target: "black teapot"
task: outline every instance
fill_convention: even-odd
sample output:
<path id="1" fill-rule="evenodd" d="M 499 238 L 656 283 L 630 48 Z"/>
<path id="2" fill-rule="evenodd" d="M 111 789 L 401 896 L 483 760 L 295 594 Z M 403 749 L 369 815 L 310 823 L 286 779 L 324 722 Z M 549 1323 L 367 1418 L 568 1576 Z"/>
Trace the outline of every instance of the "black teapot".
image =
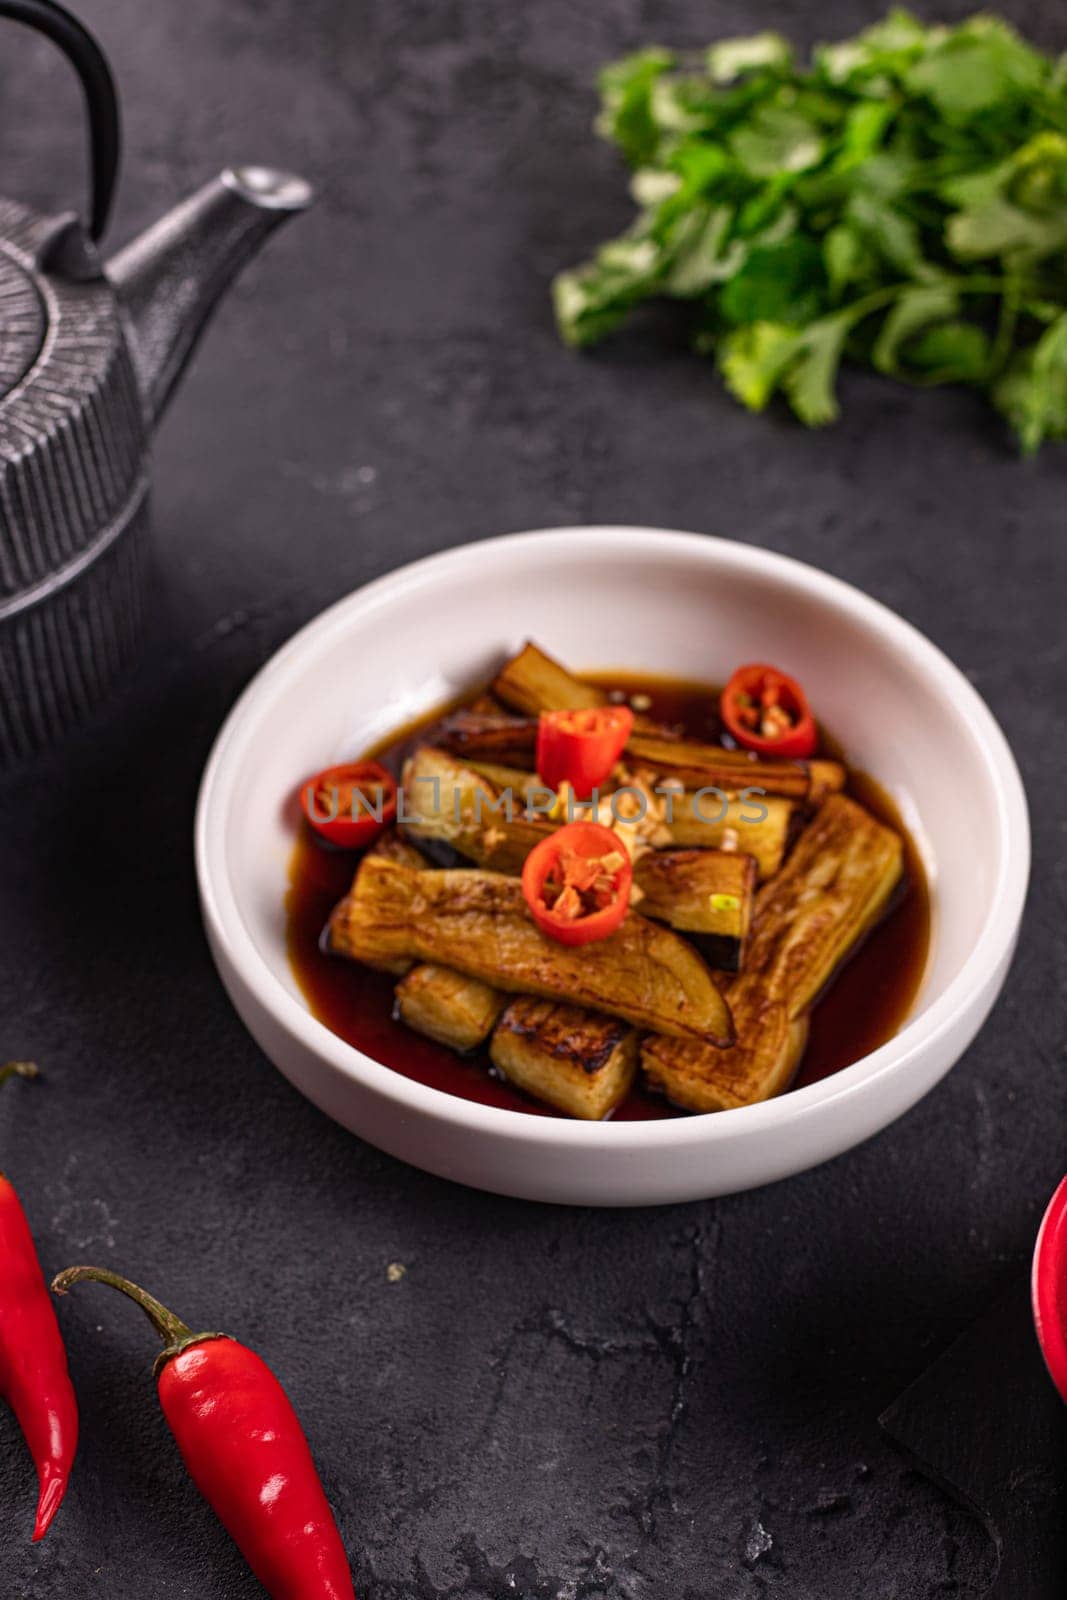
<path id="1" fill-rule="evenodd" d="M 311 189 L 300 177 L 256 166 L 228 168 L 103 265 L 95 247 L 106 225 L 118 167 L 119 115 L 112 76 L 97 43 L 70 14 L 49 0 L 0 0 L 0 13 L 45 32 L 66 54 L 79 74 L 87 103 L 92 159 L 92 199 L 87 226 L 73 213 L 45 217 L 10 199 L 0 199 L 0 767 L 37 748 L 69 726 L 101 698 L 133 659 L 140 631 L 148 517 L 148 456 L 151 433 L 216 302 L 237 272 L 278 224 L 310 203 Z"/>

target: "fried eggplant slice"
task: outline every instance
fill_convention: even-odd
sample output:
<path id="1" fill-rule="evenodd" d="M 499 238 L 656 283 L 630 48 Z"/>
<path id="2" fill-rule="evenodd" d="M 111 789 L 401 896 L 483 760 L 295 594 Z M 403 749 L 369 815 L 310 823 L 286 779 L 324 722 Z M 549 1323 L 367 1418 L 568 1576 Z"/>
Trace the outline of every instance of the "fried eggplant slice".
<path id="1" fill-rule="evenodd" d="M 405 840 L 395 826 L 389 826 L 374 842 L 367 851 L 368 855 L 392 861 L 415 868 L 425 865 L 425 859 L 417 848 Z"/>
<path id="2" fill-rule="evenodd" d="M 425 857 L 402 837 L 395 825 L 389 825 L 367 850 L 366 855 L 395 862 L 416 869 L 426 865 Z M 380 969 L 400 978 L 410 972 L 414 964 L 412 960 L 404 958 L 384 965 Z"/>
<path id="3" fill-rule="evenodd" d="M 735 795 L 746 786 L 760 788 L 766 793 L 793 799 L 806 799 L 810 790 L 810 774 L 806 763 L 789 760 L 765 760 L 746 752 L 680 739 L 666 739 L 635 729 L 626 746 L 626 762 L 649 770 L 658 784 L 668 779 L 691 791 L 713 786 Z"/>
<path id="4" fill-rule="evenodd" d="M 475 695 L 474 699 L 467 703 L 465 709 L 475 714 L 492 715 L 504 714 L 504 708 L 487 689 Z"/>
<path id="5" fill-rule="evenodd" d="M 693 937 L 709 966 L 734 973 L 740 969 L 751 918 L 756 879 L 756 863 L 752 857 L 735 852 L 696 849 L 688 850 L 668 849 L 643 853 L 633 865 L 640 912 Z"/>
<path id="6" fill-rule="evenodd" d="M 396 986 L 395 995 L 399 1017 L 408 1027 L 458 1051 L 471 1051 L 486 1041 L 507 1002 L 506 996 L 480 980 L 435 963 L 420 963 Z"/>
<path id="7" fill-rule="evenodd" d="M 527 814 L 526 796 L 496 786 L 474 769 L 433 746 L 420 746 L 405 764 L 403 775 L 404 806 L 401 826 L 406 837 L 431 854 L 435 846 L 446 846 L 478 865 L 490 870 L 519 874 L 527 855 L 555 826 L 545 817 Z M 552 793 L 542 787 L 542 798 L 548 800 Z"/>
<path id="8" fill-rule="evenodd" d="M 444 718 L 435 736 L 440 746 L 458 756 L 520 767 L 529 775 L 534 766 L 538 721 L 536 717 L 515 717 L 500 709 L 483 712 L 468 708 L 459 710 Z"/>
<path id="9" fill-rule="evenodd" d="M 536 805 L 547 797 L 548 790 L 534 771 L 495 762 L 471 759 L 467 764 L 493 785 L 498 791 L 510 790 L 521 805 L 532 799 Z"/>
<path id="10" fill-rule="evenodd" d="M 465 763 L 434 746 L 420 746 L 404 767 L 403 834 L 446 865 L 454 864 L 454 855 L 440 856 L 440 846 L 488 869 L 518 875 L 528 852 L 559 823 L 559 818 L 538 813 L 546 808 L 550 792 L 532 775 L 492 763 Z M 655 843 L 753 857 L 759 878 L 771 877 L 781 865 L 797 808 L 793 802 L 774 796 L 727 800 L 693 791 L 672 796 L 670 803 L 671 820 L 654 827 Z M 610 826 L 616 819 L 609 806 L 601 820 Z M 610 801 L 611 784 L 605 786 L 605 798 Z"/>
<path id="11" fill-rule="evenodd" d="M 787 1087 L 807 1041 L 808 1011 L 835 971 L 882 912 L 901 874 L 903 854 L 900 837 L 846 796 L 832 793 L 802 834 L 783 872 L 758 892 L 743 973 L 724 986 L 735 1024 L 738 1041 L 730 1051 L 711 1051 L 672 1039 L 648 1039 L 642 1047 L 642 1065 L 650 1081 L 678 1105 L 697 1111 L 720 1110 L 768 1098 Z"/>
<path id="12" fill-rule="evenodd" d="M 579 1119 L 602 1120 L 629 1092 L 636 1073 L 638 1057 L 638 1034 L 627 1023 L 573 1006 L 523 996 L 508 1005 L 494 1031 L 490 1047 L 490 1059 L 505 1078 L 529 1094 Z"/>
<path id="13" fill-rule="evenodd" d="M 603 1011 L 648 1030 L 725 1046 L 734 1040 L 729 1009 L 704 962 L 683 938 L 631 910 L 618 930 L 608 938 L 576 948 L 563 946 L 541 935 L 529 914 L 519 881 L 499 873 L 473 870 L 418 871 L 370 856 L 362 862 L 351 891 L 333 910 L 325 935 L 325 949 L 377 967 L 409 957 L 453 967 L 507 993 L 525 993 Z"/>
<path id="14" fill-rule="evenodd" d="M 493 694 L 510 708 L 527 717 L 536 718 L 541 711 L 581 709 L 607 704 L 608 693 L 599 687 L 582 682 L 532 642 L 527 642 L 519 652 L 505 664 L 491 686 Z"/>
<path id="15" fill-rule="evenodd" d="M 813 759 L 808 763 L 810 782 L 810 787 L 807 802 L 810 807 L 816 808 L 831 794 L 840 792 L 844 789 L 847 779 L 846 769 L 842 763 L 827 759 Z"/>
<path id="16" fill-rule="evenodd" d="M 795 802 L 772 795 L 745 799 L 731 798 L 724 802 L 715 794 L 703 795 L 696 790 L 677 794 L 672 800 L 670 816 L 666 824 L 673 844 L 679 847 L 725 849 L 754 857 L 760 880 L 772 878 L 781 867 L 798 810 Z"/>
<path id="17" fill-rule="evenodd" d="M 773 1098 L 788 1087 L 803 1054 L 808 1032 L 808 1017 L 790 1019 L 784 1004 L 761 1000 L 756 990 L 750 990 L 745 1005 L 735 1004 L 736 1044 L 728 1050 L 714 1050 L 691 1042 L 657 1036 L 645 1037 L 641 1049 L 641 1064 L 648 1081 L 678 1107 L 697 1112 L 717 1112 Z"/>
<path id="18" fill-rule="evenodd" d="M 807 1010 L 866 931 L 879 917 L 903 873 L 902 839 L 848 796 L 836 794 L 829 796 L 798 839 L 790 859 L 778 877 L 758 892 L 742 982 L 756 984 L 768 999 L 782 1003 L 792 1019 Z"/>

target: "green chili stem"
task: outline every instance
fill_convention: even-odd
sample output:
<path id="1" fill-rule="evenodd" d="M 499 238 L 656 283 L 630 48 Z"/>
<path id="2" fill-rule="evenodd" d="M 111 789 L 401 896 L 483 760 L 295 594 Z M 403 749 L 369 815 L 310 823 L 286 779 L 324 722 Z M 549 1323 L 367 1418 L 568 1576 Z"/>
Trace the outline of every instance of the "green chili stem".
<path id="1" fill-rule="evenodd" d="M 118 1290 L 136 1303 L 146 1315 L 159 1336 L 167 1346 L 179 1346 L 192 1340 L 196 1337 L 188 1326 L 146 1291 L 109 1269 L 87 1266 L 73 1266 L 57 1275 L 51 1286 L 54 1293 L 64 1296 L 74 1284 L 87 1281 L 99 1282 Z"/>

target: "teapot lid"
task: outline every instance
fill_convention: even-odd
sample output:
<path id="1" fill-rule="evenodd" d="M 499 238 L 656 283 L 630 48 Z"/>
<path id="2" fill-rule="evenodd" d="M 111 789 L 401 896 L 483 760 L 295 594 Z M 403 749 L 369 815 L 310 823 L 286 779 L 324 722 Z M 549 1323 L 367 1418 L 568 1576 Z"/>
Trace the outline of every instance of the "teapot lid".
<path id="1" fill-rule="evenodd" d="M 8 199 L 0 199 L 0 621 L 68 566 L 84 561 L 113 532 L 143 477 L 146 427 L 143 407 L 114 292 L 74 216 L 44 217 Z"/>

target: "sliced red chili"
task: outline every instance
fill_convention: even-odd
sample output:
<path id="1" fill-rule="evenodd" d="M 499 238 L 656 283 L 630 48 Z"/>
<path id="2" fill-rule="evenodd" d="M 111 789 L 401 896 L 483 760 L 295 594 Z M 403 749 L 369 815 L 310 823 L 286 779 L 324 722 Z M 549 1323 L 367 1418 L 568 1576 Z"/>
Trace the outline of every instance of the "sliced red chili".
<path id="1" fill-rule="evenodd" d="M 377 762 L 365 760 L 327 768 L 305 783 L 301 791 L 302 808 L 309 824 L 320 837 L 339 849 L 356 850 L 368 845 L 394 818 L 397 810 L 397 785 L 391 774 Z"/>
<path id="2" fill-rule="evenodd" d="M 527 855 L 522 874 L 522 890 L 533 919 L 542 933 L 564 945 L 577 946 L 606 938 L 620 926 L 628 909 L 633 867 L 625 847 L 611 830 L 597 823 L 573 822 L 545 838 Z"/>
<path id="3" fill-rule="evenodd" d="M 720 708 L 724 724 L 735 741 L 743 747 L 768 756 L 802 758 L 814 755 L 818 741 L 817 728 L 803 690 L 797 680 L 769 665 L 755 663 L 740 667 L 731 677 L 721 695 Z"/>
<path id="4" fill-rule="evenodd" d="M 588 799 L 592 791 L 608 777 L 623 751 L 633 728 L 634 714 L 627 706 L 610 706 L 542 712 L 539 720 L 536 753 L 537 772 L 547 786 L 557 790 L 564 781 L 570 785 L 579 800 Z"/>

